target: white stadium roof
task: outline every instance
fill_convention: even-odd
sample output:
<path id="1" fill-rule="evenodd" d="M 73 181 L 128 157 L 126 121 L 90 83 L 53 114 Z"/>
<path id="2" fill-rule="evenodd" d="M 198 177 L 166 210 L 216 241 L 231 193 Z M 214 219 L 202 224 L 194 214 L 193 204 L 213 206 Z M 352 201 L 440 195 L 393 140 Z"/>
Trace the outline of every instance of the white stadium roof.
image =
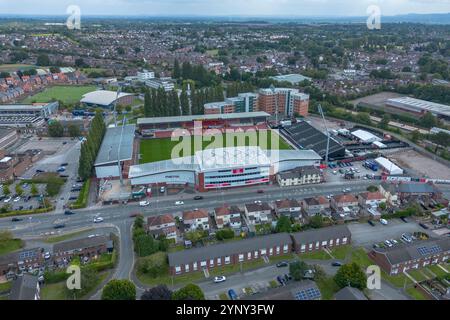
<path id="1" fill-rule="evenodd" d="M 93 104 L 103 106 L 108 106 L 110 105 L 116 100 L 117 96 L 117 92 L 104 90 L 97 90 L 99 91 L 94 91 L 83 95 L 83 97 L 80 101 L 80 102 L 89 104 Z M 119 99 L 123 97 L 130 96 L 133 94 L 124 93 L 120 93 L 118 97 Z"/>
<path id="2" fill-rule="evenodd" d="M 119 145 L 120 143 L 120 160 L 122 161 L 131 160 L 133 152 L 133 145 L 135 133 L 136 128 L 134 124 L 132 125 L 120 126 L 107 129 L 95 162 L 95 166 L 98 166 L 108 164 L 113 164 L 117 163 L 119 155 L 118 156 Z"/>

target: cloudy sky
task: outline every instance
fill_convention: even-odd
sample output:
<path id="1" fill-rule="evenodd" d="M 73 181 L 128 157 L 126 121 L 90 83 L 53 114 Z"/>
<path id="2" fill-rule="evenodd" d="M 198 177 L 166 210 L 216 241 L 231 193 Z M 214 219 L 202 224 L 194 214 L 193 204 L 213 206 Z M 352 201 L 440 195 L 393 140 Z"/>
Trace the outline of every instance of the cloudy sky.
<path id="1" fill-rule="evenodd" d="M 65 15 L 68 5 L 77 5 L 81 8 L 82 14 L 91 15 L 145 15 L 149 16 L 186 15 L 198 15 L 221 16 L 233 15 L 248 16 L 364 16 L 369 5 L 375 4 L 380 7 L 383 15 L 394 15 L 412 13 L 450 13 L 450 0 L 0 0 L 0 14 L 28 14 L 51 15 Z"/>

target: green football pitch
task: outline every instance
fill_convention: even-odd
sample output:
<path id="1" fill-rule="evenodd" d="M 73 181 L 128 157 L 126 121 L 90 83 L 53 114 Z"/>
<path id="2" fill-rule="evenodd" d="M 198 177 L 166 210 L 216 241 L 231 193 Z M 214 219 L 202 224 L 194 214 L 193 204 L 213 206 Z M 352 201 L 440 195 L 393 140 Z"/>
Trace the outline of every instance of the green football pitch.
<path id="1" fill-rule="evenodd" d="M 216 144 L 223 141 L 223 146 L 229 147 L 234 146 L 254 146 L 259 145 L 262 149 L 271 150 L 269 149 L 288 150 L 293 148 L 276 133 L 272 131 L 268 131 L 266 136 L 259 131 L 257 141 L 252 141 L 248 137 L 244 137 L 246 133 L 226 134 L 215 136 L 209 141 L 202 141 L 201 143 L 203 151 L 205 148 L 220 147 Z M 163 139 L 155 139 L 141 140 L 140 151 L 141 156 L 140 161 L 141 164 L 172 159 L 172 150 L 183 140 L 177 141 L 173 141 L 169 138 L 165 138 Z M 177 153 L 174 157 L 190 156 L 200 149 L 194 147 L 194 137 L 186 138 L 186 137 L 182 139 L 191 139 L 191 146 L 189 154 L 181 154 Z M 264 138 L 267 138 L 266 143 L 263 142 Z M 276 145 L 278 139 L 278 148 Z"/>
<path id="2" fill-rule="evenodd" d="M 53 100 L 59 100 L 64 102 L 62 103 L 76 103 L 80 101 L 83 95 L 89 92 L 97 90 L 95 86 L 54 86 L 48 88 L 41 92 L 27 98 L 22 103 L 30 103 L 34 102 L 43 103 L 49 102 Z"/>

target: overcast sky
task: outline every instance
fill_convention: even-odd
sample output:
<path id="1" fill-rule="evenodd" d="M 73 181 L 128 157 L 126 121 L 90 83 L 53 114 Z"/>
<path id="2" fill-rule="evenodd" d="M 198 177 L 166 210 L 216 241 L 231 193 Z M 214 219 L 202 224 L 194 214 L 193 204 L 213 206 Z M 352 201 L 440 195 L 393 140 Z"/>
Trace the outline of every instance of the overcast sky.
<path id="1" fill-rule="evenodd" d="M 70 5 L 76 5 L 80 6 L 82 14 L 91 15 L 145 15 L 149 16 L 186 15 L 221 16 L 233 15 L 244 16 L 365 16 L 369 5 L 374 4 L 379 6 L 383 15 L 394 15 L 412 13 L 450 13 L 450 0 L 0 0 L 0 14 L 28 14 L 51 15 L 66 15 L 66 8 Z"/>

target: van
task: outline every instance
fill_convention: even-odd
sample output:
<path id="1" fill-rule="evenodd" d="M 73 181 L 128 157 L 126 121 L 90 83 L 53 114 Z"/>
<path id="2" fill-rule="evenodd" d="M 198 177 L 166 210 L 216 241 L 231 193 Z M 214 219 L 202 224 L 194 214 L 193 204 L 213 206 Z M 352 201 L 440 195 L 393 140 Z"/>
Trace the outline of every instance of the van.
<path id="1" fill-rule="evenodd" d="M 388 221 L 384 219 L 380 219 L 380 223 L 383 225 L 388 225 Z"/>

